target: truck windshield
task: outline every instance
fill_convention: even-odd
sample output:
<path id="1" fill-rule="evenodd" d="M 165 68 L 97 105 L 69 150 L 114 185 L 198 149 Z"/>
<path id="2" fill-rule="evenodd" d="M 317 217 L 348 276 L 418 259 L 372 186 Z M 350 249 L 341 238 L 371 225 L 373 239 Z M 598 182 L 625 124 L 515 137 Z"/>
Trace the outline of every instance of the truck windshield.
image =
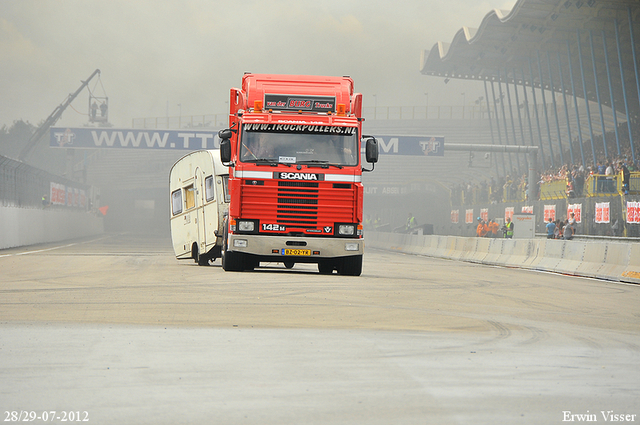
<path id="1" fill-rule="evenodd" d="M 353 166 L 358 165 L 360 157 L 357 140 L 357 129 L 348 127 L 333 127 L 315 126 L 321 129 L 330 129 L 332 132 L 314 132 L 302 133 L 267 131 L 249 131 L 246 124 L 242 134 L 240 150 L 240 158 L 241 162 L 298 164 L 317 165 Z"/>

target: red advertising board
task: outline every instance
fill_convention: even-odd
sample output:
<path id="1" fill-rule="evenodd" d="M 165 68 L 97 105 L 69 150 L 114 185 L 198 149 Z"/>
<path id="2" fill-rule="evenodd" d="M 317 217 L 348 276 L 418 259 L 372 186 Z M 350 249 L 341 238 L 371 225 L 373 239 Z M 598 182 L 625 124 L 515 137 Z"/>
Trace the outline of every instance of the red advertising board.
<path id="1" fill-rule="evenodd" d="M 596 223 L 610 223 L 610 202 L 604 202 L 602 203 L 596 203 L 595 220 Z"/>
<path id="2" fill-rule="evenodd" d="M 556 219 L 556 206 L 555 204 L 553 205 L 544 205 L 544 221 L 547 222 L 551 219 L 553 221 L 557 220 Z"/>

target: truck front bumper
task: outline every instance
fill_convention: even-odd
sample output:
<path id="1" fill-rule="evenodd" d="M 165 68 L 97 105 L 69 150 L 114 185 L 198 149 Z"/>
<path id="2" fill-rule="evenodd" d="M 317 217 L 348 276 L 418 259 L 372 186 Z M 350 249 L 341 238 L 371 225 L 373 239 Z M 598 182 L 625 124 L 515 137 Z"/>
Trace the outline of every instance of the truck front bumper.
<path id="1" fill-rule="evenodd" d="M 338 238 L 275 236 L 256 235 L 246 234 L 229 234 L 227 250 L 235 252 L 240 252 L 270 259 L 270 261 L 283 261 L 287 259 L 312 262 L 322 259 L 362 255 L 364 251 L 364 239 Z"/>

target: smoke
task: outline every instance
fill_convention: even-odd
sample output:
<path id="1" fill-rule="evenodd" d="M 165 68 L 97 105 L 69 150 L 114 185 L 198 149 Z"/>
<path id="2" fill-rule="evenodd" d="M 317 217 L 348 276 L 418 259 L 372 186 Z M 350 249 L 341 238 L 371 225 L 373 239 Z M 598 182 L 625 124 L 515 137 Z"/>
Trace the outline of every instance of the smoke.
<path id="1" fill-rule="evenodd" d="M 93 82 L 90 86 L 97 96 L 109 96 L 111 122 L 116 126 L 129 127 L 132 118 L 225 113 L 229 87 L 238 86 L 243 72 L 328 75 L 351 75 L 356 82 L 356 90 L 365 94 L 365 104 L 371 104 L 375 93 L 378 106 L 422 105 L 428 90 L 432 104 L 455 88 L 445 88 L 440 80 L 419 74 L 419 54 L 439 40 L 448 42 L 463 25 L 474 26 L 494 7 L 510 9 L 514 1 L 441 0 L 433 1 L 403 0 L 376 5 L 364 0 L 315 2 L 286 0 L 233 2 L 204 0 L 187 0 L 179 2 L 151 0 L 119 0 L 99 1 L 77 0 L 4 0 L 0 21 L 0 93 L 0 126 L 21 118 L 38 124 L 97 68 L 101 69 L 101 85 Z M 64 114 L 60 125 L 78 126 L 87 121 L 88 105 L 87 94 L 82 94 Z"/>

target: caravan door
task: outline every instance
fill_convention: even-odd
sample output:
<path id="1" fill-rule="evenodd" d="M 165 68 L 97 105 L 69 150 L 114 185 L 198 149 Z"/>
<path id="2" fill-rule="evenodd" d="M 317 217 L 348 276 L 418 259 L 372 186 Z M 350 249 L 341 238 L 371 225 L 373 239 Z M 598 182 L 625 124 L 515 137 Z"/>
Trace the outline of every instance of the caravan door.
<path id="1" fill-rule="evenodd" d="M 207 254 L 207 243 L 205 223 L 206 223 L 205 210 L 205 196 L 204 177 L 204 173 L 200 167 L 196 167 L 194 175 L 194 185 L 196 189 L 196 224 L 197 230 L 198 256 Z"/>

